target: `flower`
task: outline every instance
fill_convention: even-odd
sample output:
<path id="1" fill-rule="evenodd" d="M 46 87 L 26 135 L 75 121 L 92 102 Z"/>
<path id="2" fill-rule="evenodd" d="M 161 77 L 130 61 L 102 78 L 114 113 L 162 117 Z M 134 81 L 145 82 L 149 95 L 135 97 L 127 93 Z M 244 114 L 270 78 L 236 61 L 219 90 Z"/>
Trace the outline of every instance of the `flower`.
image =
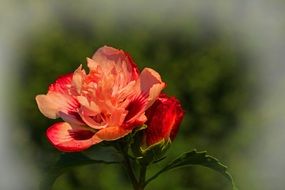
<path id="1" fill-rule="evenodd" d="M 165 94 L 161 94 L 155 102 L 146 112 L 147 119 L 146 123 L 147 127 L 145 130 L 143 140 L 144 138 L 144 146 L 148 147 L 156 144 L 161 142 L 164 144 L 174 140 L 179 129 L 179 127 L 184 115 L 184 112 L 179 101 L 174 97 L 169 97 Z"/>
<path id="2" fill-rule="evenodd" d="M 158 73 L 152 69 L 146 68 L 140 73 L 136 65 L 130 56 L 126 52 L 110 47 L 104 46 L 96 51 L 92 58 L 87 58 L 87 65 L 89 69 L 88 75 L 81 65 L 75 72 L 59 77 L 54 83 L 49 86 L 47 94 L 37 95 L 36 101 L 40 111 L 47 117 L 53 119 L 60 117 L 64 120 L 49 127 L 46 134 L 50 142 L 58 149 L 65 152 L 73 152 L 85 150 L 91 146 L 102 141 L 111 141 L 119 139 L 132 132 L 133 129 L 143 124 L 147 119 L 144 112 L 155 102 L 165 85 Z"/>

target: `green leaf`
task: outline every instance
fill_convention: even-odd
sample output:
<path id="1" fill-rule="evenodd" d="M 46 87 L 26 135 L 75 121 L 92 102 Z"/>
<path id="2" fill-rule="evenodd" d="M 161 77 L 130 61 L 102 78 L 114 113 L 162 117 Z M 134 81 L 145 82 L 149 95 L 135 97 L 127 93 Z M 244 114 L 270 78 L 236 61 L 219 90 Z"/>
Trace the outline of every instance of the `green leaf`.
<path id="1" fill-rule="evenodd" d="M 99 145 L 94 146 L 91 148 L 85 151 L 84 150 L 84 154 L 88 156 L 90 159 L 97 160 L 103 160 L 109 162 L 111 162 L 122 161 L 123 159 L 120 152 L 113 147 L 114 142 L 104 142 Z"/>
<path id="2" fill-rule="evenodd" d="M 238 190 L 234 182 L 232 177 L 228 171 L 227 170 L 227 166 L 223 165 L 219 160 L 209 155 L 208 156 L 206 151 L 196 152 L 198 151 L 194 150 L 183 154 L 179 157 L 167 165 L 153 176 L 147 180 L 146 184 L 158 177 L 161 174 L 167 171 L 181 167 L 197 165 L 203 166 L 214 170 L 218 172 L 228 179 L 231 182 L 233 190 Z"/>
<path id="3" fill-rule="evenodd" d="M 52 186 L 54 182 L 57 178 L 58 177 L 70 168 L 80 166 L 94 164 L 99 164 L 103 163 L 104 164 L 110 164 L 121 163 L 119 162 L 114 161 L 94 160 L 88 157 L 81 153 L 62 153 L 58 161 L 52 166 L 48 168 L 47 172 L 42 181 L 40 185 L 40 190 L 51 190 Z"/>

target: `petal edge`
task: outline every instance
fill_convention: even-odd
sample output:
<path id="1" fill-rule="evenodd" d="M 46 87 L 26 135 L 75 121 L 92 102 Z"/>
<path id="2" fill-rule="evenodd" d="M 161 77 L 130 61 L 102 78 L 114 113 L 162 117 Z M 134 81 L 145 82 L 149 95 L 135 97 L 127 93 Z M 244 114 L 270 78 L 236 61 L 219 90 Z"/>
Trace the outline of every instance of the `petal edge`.
<path id="1" fill-rule="evenodd" d="M 94 135 L 96 133 L 95 132 L 84 127 L 75 125 L 72 125 L 66 122 L 59 122 L 61 123 L 56 123 L 49 127 L 46 132 L 46 135 L 49 141 L 59 150 L 65 152 L 75 152 L 82 151 L 97 143 L 101 142 L 102 140 L 98 138 Z"/>

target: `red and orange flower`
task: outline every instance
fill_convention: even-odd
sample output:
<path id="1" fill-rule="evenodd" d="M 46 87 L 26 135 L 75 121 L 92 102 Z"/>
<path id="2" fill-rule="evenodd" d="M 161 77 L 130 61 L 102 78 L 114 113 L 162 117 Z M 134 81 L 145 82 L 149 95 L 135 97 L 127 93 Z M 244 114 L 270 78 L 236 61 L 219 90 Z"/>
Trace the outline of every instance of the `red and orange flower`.
<path id="1" fill-rule="evenodd" d="M 87 65 L 90 71 L 87 74 L 81 65 L 75 72 L 63 76 L 57 79 L 54 83 L 50 85 L 47 94 L 36 96 L 36 101 L 41 112 L 47 117 L 53 119 L 60 117 L 65 121 L 53 124 L 47 131 L 47 136 L 51 143 L 58 149 L 65 152 L 73 152 L 85 150 L 91 146 L 102 141 L 111 141 L 119 139 L 132 132 L 133 129 L 142 125 L 147 121 L 146 110 L 156 101 L 165 85 L 158 73 L 152 69 L 146 68 L 140 73 L 136 65 L 130 56 L 126 52 L 110 47 L 104 46 L 93 55 L 91 59 L 87 58 Z M 171 127 L 175 130 L 175 125 Z"/>

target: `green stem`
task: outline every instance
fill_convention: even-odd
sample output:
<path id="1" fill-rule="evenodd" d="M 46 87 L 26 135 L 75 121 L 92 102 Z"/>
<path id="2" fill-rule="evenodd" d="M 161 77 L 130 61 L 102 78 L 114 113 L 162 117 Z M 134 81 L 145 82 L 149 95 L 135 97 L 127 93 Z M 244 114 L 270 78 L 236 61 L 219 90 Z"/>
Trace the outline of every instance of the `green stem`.
<path id="1" fill-rule="evenodd" d="M 128 146 L 125 142 L 121 141 L 123 142 L 119 142 L 115 147 L 122 155 L 124 160 L 122 163 L 126 170 L 130 179 L 134 190 L 136 190 L 138 185 L 138 181 L 135 175 L 131 162 L 129 158 L 128 151 Z"/>
<path id="2" fill-rule="evenodd" d="M 128 175 L 130 179 L 134 190 L 144 190 L 144 189 L 146 185 L 146 175 L 147 165 L 141 163 L 135 162 L 134 163 L 139 165 L 140 166 L 139 169 L 140 170 L 138 180 L 134 172 L 133 166 L 131 162 L 130 157 L 128 154 L 128 146 L 125 142 L 121 142 L 114 147 L 122 154 L 123 158 L 124 159 L 123 164 L 127 171 Z"/>
<path id="3" fill-rule="evenodd" d="M 170 168 L 168 166 L 164 168 L 159 171 L 148 179 L 146 180 L 145 185 L 145 186 L 149 184 L 147 183 L 149 183 L 160 175 L 160 174 Z"/>
<path id="4" fill-rule="evenodd" d="M 139 180 L 138 185 L 136 190 L 144 190 L 146 183 L 145 185 L 145 180 L 146 176 L 147 166 L 143 165 L 141 165 L 140 172 Z"/>
<path id="5" fill-rule="evenodd" d="M 136 190 L 138 183 L 138 182 L 135 175 L 130 161 L 127 154 L 123 152 L 122 155 L 123 153 L 124 161 L 124 165 L 126 169 L 132 183 L 133 188 Z"/>
<path id="6" fill-rule="evenodd" d="M 146 185 L 158 176 L 159 176 L 160 173 L 159 172 L 157 173 L 148 179 L 145 183 L 145 185 Z"/>

